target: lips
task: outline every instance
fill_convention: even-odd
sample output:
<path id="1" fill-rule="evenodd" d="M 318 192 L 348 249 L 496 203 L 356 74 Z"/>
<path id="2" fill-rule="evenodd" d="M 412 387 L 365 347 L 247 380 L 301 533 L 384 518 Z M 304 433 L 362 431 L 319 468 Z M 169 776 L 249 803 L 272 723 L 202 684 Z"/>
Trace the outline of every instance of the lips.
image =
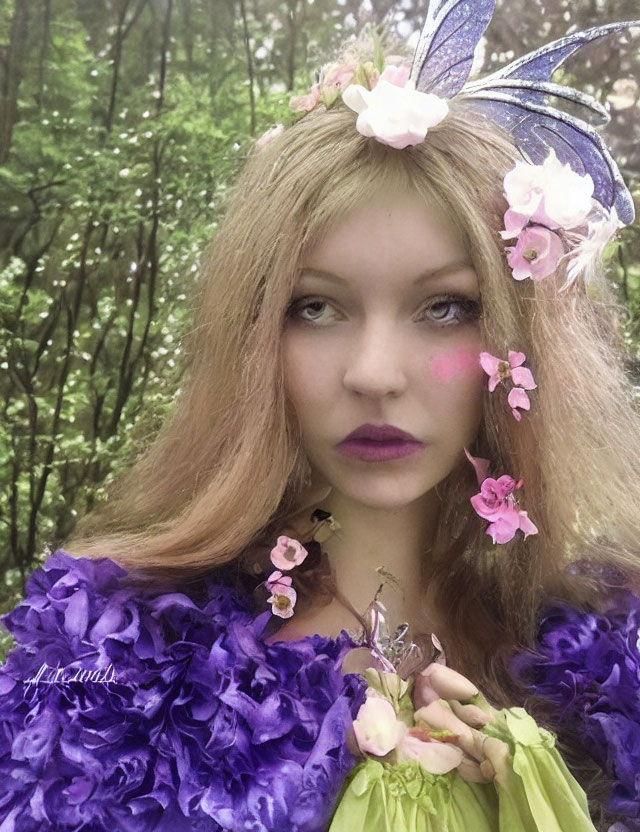
<path id="1" fill-rule="evenodd" d="M 395 426 L 386 424 L 378 425 L 368 423 L 360 426 L 349 434 L 343 441 L 344 442 L 355 440 L 368 440 L 374 442 L 387 443 L 410 442 L 415 443 L 419 441 L 411 434 Z"/>

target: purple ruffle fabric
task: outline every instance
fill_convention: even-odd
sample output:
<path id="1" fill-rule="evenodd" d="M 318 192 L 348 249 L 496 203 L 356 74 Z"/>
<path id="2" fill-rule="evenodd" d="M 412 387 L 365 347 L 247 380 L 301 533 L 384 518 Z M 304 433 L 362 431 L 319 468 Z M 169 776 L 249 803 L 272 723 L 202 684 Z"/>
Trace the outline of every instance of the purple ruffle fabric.
<path id="1" fill-rule="evenodd" d="M 554 704 L 560 725 L 580 738 L 585 751 L 606 771 L 613 783 L 608 809 L 622 820 L 627 830 L 640 830 L 640 599 L 623 589 L 612 592 L 609 609 L 605 613 L 579 612 L 565 604 L 556 604 L 547 610 L 540 620 L 537 653 L 521 653 L 512 664 L 513 675 L 535 695 Z"/>
<path id="2" fill-rule="evenodd" d="M 232 587 L 208 581 L 204 607 L 181 592 L 156 593 L 125 585 L 125 570 L 109 559 L 74 558 L 59 549 L 27 580 L 25 600 L 2 619 L 18 643 L 0 670 L 0 826 L 3 832 L 152 832 L 217 832 L 221 830 L 319 832 L 327 826 L 343 782 L 355 760 L 346 745 L 346 730 L 364 698 L 365 682 L 360 676 L 340 673 L 342 657 L 355 645 L 344 632 L 336 639 L 313 636 L 296 642 L 265 644 L 261 637 L 270 612 L 256 617 Z M 43 664 L 61 670 L 56 683 L 31 682 Z M 97 674 L 70 682 L 78 668 Z"/>

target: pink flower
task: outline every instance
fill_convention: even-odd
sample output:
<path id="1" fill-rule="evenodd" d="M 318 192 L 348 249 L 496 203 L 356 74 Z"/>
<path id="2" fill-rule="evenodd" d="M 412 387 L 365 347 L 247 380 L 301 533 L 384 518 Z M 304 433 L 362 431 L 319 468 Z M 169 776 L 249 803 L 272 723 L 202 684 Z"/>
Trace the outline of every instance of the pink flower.
<path id="1" fill-rule="evenodd" d="M 548 276 L 554 272 L 560 259 L 565 255 L 563 242 L 558 235 L 543 226 L 530 226 L 525 228 L 519 233 L 516 245 L 505 249 L 509 265 L 516 280 L 522 280 L 528 278 L 539 280 Z"/>
<path id="2" fill-rule="evenodd" d="M 343 91 L 342 98 L 347 106 L 358 113 L 356 128 L 362 135 L 374 138 L 380 142 L 398 149 L 419 144 L 423 141 L 429 129 L 444 119 L 448 112 L 448 105 L 446 100 L 435 95 L 414 90 L 408 83 L 404 88 L 393 84 L 381 77 L 372 91 L 357 84 L 351 84 Z"/>
<path id="3" fill-rule="evenodd" d="M 288 618 L 292 617 L 297 598 L 297 594 L 295 590 L 292 586 L 292 578 L 289 576 L 282 576 L 281 571 L 274 571 L 265 582 L 265 586 L 271 595 L 267 600 L 272 606 L 272 613 L 277 616 L 283 618 Z"/>
<path id="4" fill-rule="evenodd" d="M 255 147 L 259 149 L 263 148 L 274 138 L 279 135 L 284 131 L 284 125 L 280 123 L 273 127 L 269 129 L 263 133 L 255 143 Z"/>
<path id="5" fill-rule="evenodd" d="M 339 88 L 343 87 L 351 81 L 357 69 L 356 65 L 348 64 L 330 64 L 326 69 L 320 83 L 327 85 L 334 85 Z"/>
<path id="6" fill-rule="evenodd" d="M 407 727 L 397 720 L 393 705 L 386 699 L 377 695 L 369 695 L 361 706 L 353 723 L 354 730 L 358 746 L 363 753 L 368 753 L 381 757 L 387 754 L 396 747 L 401 740 Z"/>
<path id="7" fill-rule="evenodd" d="M 392 85 L 404 88 L 409 80 L 410 72 L 410 67 L 405 65 L 401 66 L 389 65 L 383 71 L 380 77 L 380 79 L 387 81 Z"/>
<path id="8" fill-rule="evenodd" d="M 305 95 L 291 97 L 289 104 L 290 108 L 295 111 L 307 113 L 314 109 L 318 102 L 320 95 L 320 84 L 316 83 L 312 87 L 309 93 Z"/>
<path id="9" fill-rule="evenodd" d="M 506 543 L 512 539 L 519 528 L 524 533 L 525 539 L 528 535 L 538 533 L 538 529 L 529 518 L 527 512 L 519 509 L 513 493 L 524 485 L 522 480 L 517 481 L 508 475 L 502 475 L 497 480 L 491 477 L 484 478 L 480 484 L 480 492 L 472 497 L 470 501 L 476 512 L 482 518 L 490 521 L 486 533 L 492 537 L 493 543 Z M 465 453 L 474 466 L 479 482 L 488 465 L 488 460 L 472 457 L 465 447 Z"/>
<path id="10" fill-rule="evenodd" d="M 283 535 L 278 537 L 276 546 L 271 549 L 270 556 L 271 561 L 276 568 L 282 570 L 287 571 L 299 565 L 306 559 L 308 552 L 300 542 L 292 538 Z"/>
<path id="11" fill-rule="evenodd" d="M 554 150 L 550 149 L 548 156 L 541 166 L 519 161 L 504 177 L 504 192 L 510 208 L 505 217 L 505 238 L 516 236 L 527 222 L 539 223 L 551 229 L 558 228 L 569 229 L 583 224 L 592 209 L 593 181 L 589 174 L 581 175 L 572 170 L 569 164 L 563 165 L 557 158 Z"/>
<path id="12" fill-rule="evenodd" d="M 508 396 L 508 402 L 517 421 L 521 421 L 521 415 L 517 409 L 530 410 L 530 401 L 525 391 L 535 389 L 537 387 L 530 369 L 521 366 L 526 359 L 526 354 L 509 350 L 507 362 L 486 352 L 480 352 L 480 363 L 482 367 L 489 376 L 488 387 L 489 391 L 493 392 L 499 383 L 510 379 L 514 385 Z"/>

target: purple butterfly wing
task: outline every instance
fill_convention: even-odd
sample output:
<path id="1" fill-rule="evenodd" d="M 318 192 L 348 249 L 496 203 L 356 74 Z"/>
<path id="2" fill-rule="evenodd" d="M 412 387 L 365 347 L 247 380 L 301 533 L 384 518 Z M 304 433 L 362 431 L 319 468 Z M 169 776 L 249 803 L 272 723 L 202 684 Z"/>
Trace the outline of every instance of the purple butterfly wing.
<path id="1" fill-rule="evenodd" d="M 535 164 L 541 163 L 552 146 L 561 162 L 570 164 L 575 171 L 581 174 L 588 172 L 594 180 L 594 196 L 605 207 L 615 206 L 620 220 L 626 224 L 633 222 L 635 212 L 632 198 L 614 160 L 600 136 L 591 125 L 581 119 L 563 112 L 547 104 L 548 96 L 553 95 L 583 106 L 608 118 L 606 111 L 591 97 L 571 88 L 550 83 L 553 71 L 570 55 L 585 44 L 611 33 L 622 31 L 639 23 L 632 21 L 597 27 L 559 39 L 515 61 L 487 77 L 466 85 L 459 98 L 465 98 L 508 131 L 525 157 Z"/>
<path id="2" fill-rule="evenodd" d="M 441 0 L 430 2 L 427 12 L 427 17 L 413 57 L 411 76 L 418 90 L 431 93 L 450 99 L 460 91 L 468 77 L 473 60 L 474 51 L 493 14 L 495 0 Z"/>

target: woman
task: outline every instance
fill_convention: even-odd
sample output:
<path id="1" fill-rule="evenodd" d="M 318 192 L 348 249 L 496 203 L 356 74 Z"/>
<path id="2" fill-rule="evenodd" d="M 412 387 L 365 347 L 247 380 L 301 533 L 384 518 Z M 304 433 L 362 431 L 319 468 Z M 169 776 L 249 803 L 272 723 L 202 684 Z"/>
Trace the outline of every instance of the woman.
<path id="1" fill-rule="evenodd" d="M 190 375 L 171 417 L 145 456 L 119 482 L 110 501 L 79 524 L 77 536 L 29 577 L 26 600 L 3 620 L 18 642 L 0 675 L 3 696 L 0 819 L 4 829 L 259 830 L 571 830 L 640 828 L 638 600 L 628 590 L 637 579 L 640 425 L 626 376 L 612 293 L 594 259 L 627 204 L 618 182 L 606 206 L 593 197 L 586 178 L 546 153 L 537 165 L 520 161 L 513 137 L 466 98 L 413 91 L 401 66 L 389 64 L 379 80 L 371 64 L 350 59 L 326 73 L 301 104 L 305 116 L 251 153 L 222 226 L 206 253 L 196 322 L 189 339 Z M 414 127 L 412 104 L 380 123 L 371 93 L 399 95 L 387 85 L 416 94 L 431 123 Z"/>

